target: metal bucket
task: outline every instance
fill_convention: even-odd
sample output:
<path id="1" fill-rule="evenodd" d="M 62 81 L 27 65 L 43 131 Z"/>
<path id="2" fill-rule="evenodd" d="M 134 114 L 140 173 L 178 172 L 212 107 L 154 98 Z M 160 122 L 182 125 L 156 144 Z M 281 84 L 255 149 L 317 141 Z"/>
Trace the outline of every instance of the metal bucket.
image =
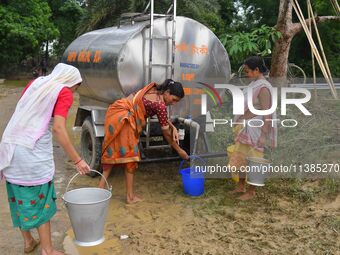
<path id="1" fill-rule="evenodd" d="M 104 242 L 104 228 L 109 202 L 112 195 L 112 188 L 108 184 L 107 180 L 105 178 L 106 184 L 108 189 L 94 188 L 81 188 L 68 191 L 69 184 L 79 175 L 78 173 L 72 177 L 67 186 L 66 191 L 62 198 L 64 200 L 75 236 L 74 242 L 80 246 L 94 246 Z M 90 170 L 97 173 L 103 176 L 101 173 L 95 170 Z"/>
<path id="2" fill-rule="evenodd" d="M 264 186 L 265 184 L 265 180 L 268 174 L 268 170 L 269 166 L 272 163 L 268 160 L 263 158 L 252 157 L 248 157 L 247 159 L 248 161 L 249 171 L 247 171 L 247 183 L 251 185 L 258 186 Z"/>

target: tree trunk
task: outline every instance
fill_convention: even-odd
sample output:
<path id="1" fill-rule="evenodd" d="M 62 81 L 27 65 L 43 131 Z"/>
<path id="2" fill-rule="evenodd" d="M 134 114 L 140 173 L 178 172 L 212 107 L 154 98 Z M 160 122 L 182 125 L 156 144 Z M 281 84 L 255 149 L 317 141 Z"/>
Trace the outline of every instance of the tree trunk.
<path id="1" fill-rule="evenodd" d="M 292 39 L 292 37 L 284 36 L 282 36 L 275 44 L 272 56 L 271 66 L 270 77 L 275 79 L 277 78 L 282 80 L 286 77 L 288 65 L 288 59 L 290 47 Z"/>
<path id="2" fill-rule="evenodd" d="M 276 28 L 281 34 L 281 36 L 275 43 L 272 56 L 270 77 L 273 78 L 278 79 L 284 82 L 286 77 L 288 65 L 288 59 L 290 47 L 293 36 L 290 32 L 292 24 L 292 6 L 289 0 L 280 0 L 279 13 Z"/>
<path id="3" fill-rule="evenodd" d="M 272 57 L 271 66 L 270 77 L 275 79 L 281 84 L 286 81 L 287 72 L 289 51 L 293 37 L 302 30 L 302 25 L 299 23 L 292 23 L 292 5 L 290 0 L 280 0 L 279 13 L 277 22 L 276 29 L 281 32 L 281 39 L 277 40 L 274 46 Z M 316 17 L 316 22 L 318 23 L 326 21 L 326 20 L 339 19 L 339 16 L 323 16 L 319 17 Z"/>

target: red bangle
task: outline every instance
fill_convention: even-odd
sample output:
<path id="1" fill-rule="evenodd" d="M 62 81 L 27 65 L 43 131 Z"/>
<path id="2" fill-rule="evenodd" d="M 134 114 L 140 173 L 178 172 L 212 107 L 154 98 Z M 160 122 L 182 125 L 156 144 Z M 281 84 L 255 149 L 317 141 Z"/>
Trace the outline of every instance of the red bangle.
<path id="1" fill-rule="evenodd" d="M 78 160 L 80 161 L 75 162 L 75 166 L 76 165 L 82 161 L 82 159 Z"/>

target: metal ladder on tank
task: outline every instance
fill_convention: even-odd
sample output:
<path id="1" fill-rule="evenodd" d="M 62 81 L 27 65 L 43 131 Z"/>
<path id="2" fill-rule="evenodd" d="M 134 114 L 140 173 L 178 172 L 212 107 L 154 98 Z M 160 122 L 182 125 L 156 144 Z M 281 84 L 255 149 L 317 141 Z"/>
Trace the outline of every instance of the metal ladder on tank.
<path id="1" fill-rule="evenodd" d="M 173 2 L 165 14 L 154 14 L 154 0 L 150 0 L 146 8 L 147 10 L 150 6 L 150 19 L 149 42 L 149 47 L 148 70 L 148 85 L 152 80 L 152 72 L 154 67 L 164 67 L 166 76 L 165 74 L 166 79 L 170 78 L 173 79 L 174 77 L 175 45 L 176 23 L 176 16 L 177 0 L 173 0 Z M 172 27 L 171 36 L 154 36 L 154 17 L 167 17 L 166 22 L 172 21 Z M 166 51 L 167 60 L 165 64 L 157 63 L 153 63 L 153 44 L 154 40 L 159 40 L 163 41 L 167 43 Z M 146 149 L 153 148 L 153 149 L 162 148 L 169 148 L 169 145 L 150 145 L 150 141 L 151 123 L 159 122 L 157 118 L 148 118 L 146 122 L 146 127 L 145 132 L 146 140 L 145 138 Z M 168 60 L 169 52 L 169 40 L 171 48 L 170 57 L 170 64 Z M 170 117 L 169 114 L 169 107 L 168 110 L 168 117 Z M 172 14 L 168 14 L 172 11 Z"/>

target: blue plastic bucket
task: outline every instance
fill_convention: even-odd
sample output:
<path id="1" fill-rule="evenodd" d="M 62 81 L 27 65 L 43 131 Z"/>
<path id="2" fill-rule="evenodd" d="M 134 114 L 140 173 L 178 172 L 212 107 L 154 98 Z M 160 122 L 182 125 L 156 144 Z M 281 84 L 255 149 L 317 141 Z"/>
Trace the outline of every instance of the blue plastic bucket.
<path id="1" fill-rule="evenodd" d="M 195 168 L 187 168 L 181 169 L 184 161 L 183 159 L 179 167 L 179 173 L 181 174 L 184 191 L 185 194 L 192 196 L 199 196 L 203 194 L 204 192 L 204 174 L 199 172 L 195 172 Z"/>

